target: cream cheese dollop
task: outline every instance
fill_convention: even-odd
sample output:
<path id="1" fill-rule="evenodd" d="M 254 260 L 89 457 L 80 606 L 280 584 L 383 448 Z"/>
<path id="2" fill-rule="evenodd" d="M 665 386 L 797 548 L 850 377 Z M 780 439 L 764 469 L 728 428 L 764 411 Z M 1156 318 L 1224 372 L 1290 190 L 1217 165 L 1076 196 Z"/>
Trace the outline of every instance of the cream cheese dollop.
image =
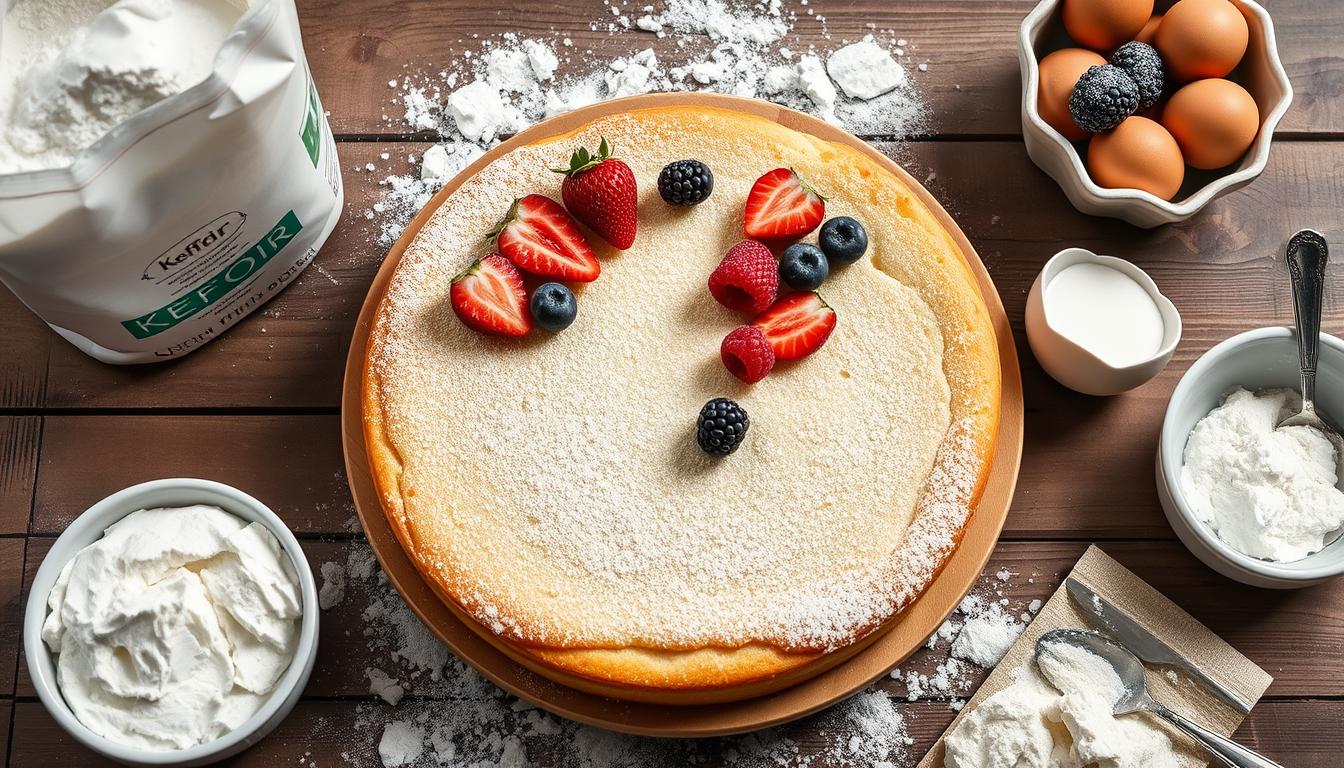
<path id="1" fill-rule="evenodd" d="M 291 661 L 297 646 L 303 601 L 293 567 L 275 537 L 261 524 L 247 522 L 214 506 L 137 510 L 109 527 L 100 540 L 80 551 L 66 564 L 50 594 L 41 637 L 55 655 L 60 692 L 81 723 L 111 741 L 144 749 L 172 751 L 211 741 L 238 727 L 260 708 Z"/>

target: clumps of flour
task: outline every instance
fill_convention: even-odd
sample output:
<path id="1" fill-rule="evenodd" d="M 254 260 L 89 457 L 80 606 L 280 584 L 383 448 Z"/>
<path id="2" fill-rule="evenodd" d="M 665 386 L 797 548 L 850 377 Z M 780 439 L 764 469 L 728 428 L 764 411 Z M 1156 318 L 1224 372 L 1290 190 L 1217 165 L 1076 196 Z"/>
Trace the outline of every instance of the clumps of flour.
<path id="1" fill-rule="evenodd" d="M 364 540 L 351 541 L 345 561 L 323 564 L 324 574 L 339 568 L 345 576 L 345 599 L 361 610 L 363 636 L 367 656 L 359 659 L 369 683 L 370 701 L 358 705 L 353 726 L 357 747 L 342 754 L 348 765 L 425 768 L 445 765 L 554 766 L 558 768 L 638 768 L 668 765 L 718 765 L 742 768 L 773 768 L 784 765 L 806 768 L 847 768 L 907 764 L 912 740 L 895 699 L 879 689 L 869 689 L 822 713 L 797 723 L 743 736 L 697 740 L 657 740 L 619 734 L 561 719 L 507 694 L 457 659 L 422 625 L 384 577 Z"/>
<path id="2" fill-rule="evenodd" d="M 1009 610 L 1010 600 L 1003 596 L 1003 589 L 1017 573 L 1002 569 L 991 575 L 995 579 L 963 598 L 954 614 L 932 634 L 926 644 L 927 651 L 936 652 L 941 648 L 947 653 L 931 670 L 922 672 L 916 669 L 893 670 L 890 676 L 905 685 L 907 701 L 934 699 L 946 700 L 954 712 L 961 709 L 980 677 L 978 673 L 996 666 L 1043 605 L 1039 599 L 1032 600 L 1015 613 Z"/>
<path id="3" fill-rule="evenodd" d="M 410 164 L 420 163 L 419 174 L 384 176 L 381 200 L 365 211 L 366 218 L 377 221 L 379 242 L 390 245 L 434 192 L 490 146 L 540 120 L 607 99 L 653 92 L 706 91 L 763 99 L 815 114 L 856 134 L 901 138 L 923 131 L 927 112 L 904 63 L 908 41 L 875 29 L 858 41 L 839 41 L 835 50 L 792 50 L 785 42 L 797 23 L 819 23 L 827 40 L 824 18 L 787 9 L 781 0 L 666 0 L 659 6 L 648 5 L 636 16 L 609 2 L 610 16 L 590 22 L 590 29 L 629 38 L 632 52 L 605 61 L 575 48 L 571 39 L 521 38 L 512 32 L 480 43 L 479 50 L 465 51 L 458 65 L 434 74 L 408 76 L 391 81 L 396 107 L 388 110 L 387 121 L 434 135 L 438 143 L 420 158 L 406 157 Z M 675 41 L 675 46 L 663 46 L 661 56 L 647 44 L 650 35 Z M 562 64 L 570 75 L 557 76 Z"/>

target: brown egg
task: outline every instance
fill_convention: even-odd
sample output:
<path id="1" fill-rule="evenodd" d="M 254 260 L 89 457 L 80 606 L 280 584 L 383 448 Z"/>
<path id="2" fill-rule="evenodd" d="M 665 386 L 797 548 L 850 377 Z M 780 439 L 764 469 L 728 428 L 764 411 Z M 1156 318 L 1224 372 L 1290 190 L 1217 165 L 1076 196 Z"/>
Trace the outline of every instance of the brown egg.
<path id="1" fill-rule="evenodd" d="M 1242 157 L 1257 135 L 1260 125 L 1260 117 L 1257 105 L 1252 96 L 1238 84 L 1222 79 L 1204 79 L 1188 84 L 1172 95 L 1163 112 L 1162 123 L 1176 140 L 1187 163 L 1198 169 L 1215 169 L 1225 167 Z"/>
<path id="2" fill-rule="evenodd" d="M 1199 79 L 1224 77 L 1238 65 L 1246 51 L 1248 42 L 1248 25 L 1240 10 L 1228 0 L 1180 0 L 1167 11 L 1156 32 L 1154 44 L 1161 54 L 1169 72 L 1177 81 L 1191 81 Z"/>
<path id="3" fill-rule="evenodd" d="M 1173 137 L 1158 123 L 1143 117 L 1134 116 L 1128 118 L 1113 130 L 1095 135 L 1088 146 L 1088 164 L 1092 180 L 1102 187 L 1118 189 L 1136 189 L 1146 191 L 1164 200 L 1170 200 L 1179 190 L 1184 178 L 1184 164 L 1179 146 Z"/>
<path id="4" fill-rule="evenodd" d="M 1152 15 L 1154 0 L 1065 0 L 1062 13 L 1064 24 L 1068 32 L 1079 44 L 1100 51 L 1113 49 L 1135 37 Z"/>
<path id="5" fill-rule="evenodd" d="M 1046 56 L 1039 65 L 1038 111 L 1044 121 L 1072 142 L 1086 137 L 1087 132 L 1077 126 L 1072 119 L 1068 106 L 1069 97 L 1080 76 L 1090 67 L 1105 64 L 1106 60 L 1100 55 L 1090 50 L 1079 48 L 1068 48 L 1055 51 Z"/>
<path id="6" fill-rule="evenodd" d="M 1156 31 L 1163 18 L 1163 14 L 1154 14 L 1143 27 L 1135 37 L 1136 41 L 1143 42 L 1153 46 L 1155 38 Z"/>

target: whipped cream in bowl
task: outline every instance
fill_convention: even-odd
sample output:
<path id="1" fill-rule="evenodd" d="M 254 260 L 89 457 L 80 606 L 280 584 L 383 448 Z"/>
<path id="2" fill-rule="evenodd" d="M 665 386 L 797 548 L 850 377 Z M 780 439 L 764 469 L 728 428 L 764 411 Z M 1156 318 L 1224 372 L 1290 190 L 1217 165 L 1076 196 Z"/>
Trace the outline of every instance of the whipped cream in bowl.
<path id="1" fill-rule="evenodd" d="M 1309 428 L 1275 429 L 1279 417 L 1296 405 L 1299 370 L 1294 330 L 1283 327 L 1266 327 L 1242 333 L 1217 344 L 1192 364 L 1173 391 L 1163 421 L 1156 461 L 1157 496 L 1170 524 L 1183 543 L 1208 566 L 1230 578 L 1254 586 L 1282 589 L 1305 587 L 1344 574 L 1344 542 L 1337 534 L 1344 517 L 1344 503 L 1335 453 L 1323 436 Z M 1317 407 L 1323 414 L 1344 414 L 1344 340 L 1321 333 L 1318 367 Z"/>
<path id="2" fill-rule="evenodd" d="M 318 628 L 318 601 L 314 578 L 296 539 L 274 512 L 249 495 L 223 484 L 191 479 L 169 479 L 140 484 L 103 499 L 77 518 L 54 544 L 34 578 L 24 616 L 25 653 L 39 697 L 60 725 L 80 742 L 107 757 L 131 765 L 204 765 L 235 754 L 261 739 L 287 715 L 299 698 L 315 663 Z"/>

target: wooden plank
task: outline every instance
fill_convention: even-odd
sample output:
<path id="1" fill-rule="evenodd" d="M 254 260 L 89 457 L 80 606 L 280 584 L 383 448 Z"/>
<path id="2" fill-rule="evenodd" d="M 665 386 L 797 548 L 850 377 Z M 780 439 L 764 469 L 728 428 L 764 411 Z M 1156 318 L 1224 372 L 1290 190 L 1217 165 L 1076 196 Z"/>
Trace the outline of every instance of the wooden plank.
<path id="1" fill-rule="evenodd" d="M 382 730 L 376 721 L 358 711 L 360 704 L 352 701 L 304 701 L 266 739 L 226 764 L 231 766 L 265 768 L 281 765 L 328 767 L 345 765 L 380 766 L 377 747 Z M 1344 701 L 1272 701 L 1259 704 L 1235 736 L 1240 742 L 1294 768 L 1337 768 L 1344 738 L 1339 729 L 1322 726 L 1344 720 Z M 67 736 L 38 702 L 20 701 L 14 705 L 11 768 L 76 768 L 110 766 Z M 749 739 L 754 743 L 781 735 L 798 742 L 802 755 L 814 754 L 823 743 L 836 743 L 839 735 L 832 733 L 822 741 L 811 719 L 760 735 L 705 740 L 686 745 L 707 760 L 707 765 L 721 765 Z M 953 714 L 944 703 L 897 703 L 913 742 L 895 764 L 912 764 L 927 751 L 952 721 Z M 522 743 L 532 765 L 556 765 L 579 756 L 574 747 L 544 737 Z M 399 715 L 409 716 L 418 709 L 434 712 L 435 706 L 405 702 Z M 808 761 L 810 768 L 829 768 L 834 762 L 823 759 Z M 617 736 L 619 745 L 633 746 L 645 740 Z"/>
<path id="2" fill-rule="evenodd" d="M 1309 182 L 1322 169 L 1344 162 L 1344 142 L 1284 142 L 1276 146 L 1267 173 L 1246 189 L 1218 200 L 1191 221 L 1146 232 L 1114 220 L 1085 216 L 1073 210 L 1054 182 L 1032 165 L 1020 144 L 1001 142 L 921 142 L 878 145 L 902 161 L 943 200 L 977 247 L 998 286 L 1021 343 L 1031 409 L 1046 401 L 1064 424 L 1080 419 L 1110 428 L 1111 410 L 1131 396 L 1164 400 L 1182 370 L 1211 345 L 1243 329 L 1291 320 L 1290 289 L 1279 253 L 1288 233 L 1312 225 L 1335 239 L 1344 231 L 1336 213 L 1344 204 L 1344 186 Z M 50 407 L 222 408 L 231 407 L 336 407 L 348 332 L 385 250 L 362 213 L 379 197 L 379 178 L 409 169 L 404 156 L 423 145 L 343 144 L 349 198 L 346 219 L 317 260 L 335 281 L 312 269 L 258 313 L 224 337 L 181 361 L 159 366 L 119 367 L 98 364 L 62 342 L 53 348 L 46 405 Z M 1150 272 L 1184 314 L 1185 338 L 1165 377 L 1129 396 L 1107 400 L 1078 397 L 1045 380 L 1035 368 L 1021 335 L 1021 318 L 1028 291 L 1043 261 L 1062 246 L 1078 245 L 1132 259 Z M 1326 330 L 1344 332 L 1344 297 L 1327 295 Z M 375 162 L 376 173 L 350 170 L 367 162 Z M 1344 277 L 1344 263 L 1335 263 L 1330 278 Z"/>
<path id="3" fill-rule="evenodd" d="M 27 533 L 31 513 L 42 425 L 40 417 L 0 417 L 0 534 Z"/>
<path id="4" fill-rule="evenodd" d="M 612 36 L 605 28 L 613 19 L 608 8 L 592 0 L 564 0 L 540 5 L 522 0 L 506 0 L 485 5 L 464 0 L 374 0 L 357 4 L 332 0 L 300 0 L 299 10 L 308 58 L 334 129 L 338 134 L 381 135 L 410 133 L 388 80 L 446 70 L 470 72 L 463 55 L 482 52 L 482 43 L 508 32 L 557 42 L 569 36 L 572 47 L 556 46 L 563 58 L 558 78 L 581 76 L 603 67 L 612 59 L 652 47 L 664 62 L 681 63 L 692 53 L 713 48 L 709 39 L 695 39 L 683 49 L 672 36 L 663 39 L 635 30 Z M 796 0 L 787 0 L 784 10 L 797 16 L 793 31 L 782 44 L 795 50 L 830 51 L 873 31 L 891 29 L 907 40 L 907 68 L 930 107 L 932 133 L 939 135 L 1020 135 L 1020 83 L 1015 40 L 1022 18 L 1035 6 L 1035 0 L 907 0 L 903 2 L 814 0 L 805 8 Z M 1338 76 L 1342 61 L 1331 43 L 1344 33 L 1344 17 L 1322 13 L 1314 0 L 1277 0 L 1271 6 L 1279 49 L 1297 96 L 1280 129 L 1291 134 L 1344 132 L 1344 80 Z M 611 4 L 633 19 L 642 14 L 643 3 Z M 927 62 L 927 72 L 914 69 L 919 62 Z M 593 20 L 601 24 L 601 32 L 589 29 Z"/>
<path id="5" fill-rule="evenodd" d="M 22 652 L 22 626 L 26 591 L 23 587 L 25 556 L 25 540 L 16 538 L 2 538 L 0 542 L 0 696 L 10 695 L 15 691 L 17 662 Z"/>
<path id="6" fill-rule="evenodd" d="M 1236 585 L 1208 570 L 1177 542 L 1110 542 L 1101 547 L 1274 675 L 1275 680 L 1267 695 L 1282 697 L 1344 697 L 1344 593 L 1328 584 L 1292 592 L 1272 592 Z M 362 697 L 369 694 L 365 668 L 377 667 L 396 675 L 397 664 L 379 641 L 386 624 L 376 624 L 368 636 L 364 612 L 391 593 L 383 586 L 351 578 L 343 601 L 322 614 L 319 658 L 306 693 L 310 696 Z M 992 599 L 1006 598 L 1013 614 L 1025 612 L 1031 600 L 1048 600 L 1088 545 L 1082 542 L 1006 542 L 999 545 L 974 591 Z M 361 540 L 333 542 L 304 541 L 304 549 L 320 584 L 320 564 L 330 561 L 345 566 L 352 548 L 366 548 Z M 948 657 L 948 642 L 931 649 L 922 649 L 901 665 L 902 671 L 929 674 Z M 50 545 L 50 538 L 35 537 L 30 541 L 25 583 L 30 581 Z M 971 670 L 962 691 L 969 695 L 982 681 L 988 670 Z M 901 681 L 885 680 L 883 688 L 902 697 L 908 692 Z M 20 697 L 34 694 L 24 668 L 17 687 Z M 1013 574 L 1005 583 L 996 577 L 1001 569 Z"/>
<path id="7" fill-rule="evenodd" d="M 47 416 L 33 524 L 35 533 L 59 533 L 79 514 L 105 496 L 139 482 L 166 477 L 198 477 L 227 483 L 250 493 L 271 507 L 298 533 L 333 533 L 345 531 L 354 511 L 344 473 L 337 415 L 265 416 L 164 416 Z"/>
<path id="8" fill-rule="evenodd" d="M 0 284 L 0 377 L 0 408 L 28 408 L 39 407 L 45 402 L 46 366 L 50 348 L 57 342 L 64 343 L 5 287 Z"/>

